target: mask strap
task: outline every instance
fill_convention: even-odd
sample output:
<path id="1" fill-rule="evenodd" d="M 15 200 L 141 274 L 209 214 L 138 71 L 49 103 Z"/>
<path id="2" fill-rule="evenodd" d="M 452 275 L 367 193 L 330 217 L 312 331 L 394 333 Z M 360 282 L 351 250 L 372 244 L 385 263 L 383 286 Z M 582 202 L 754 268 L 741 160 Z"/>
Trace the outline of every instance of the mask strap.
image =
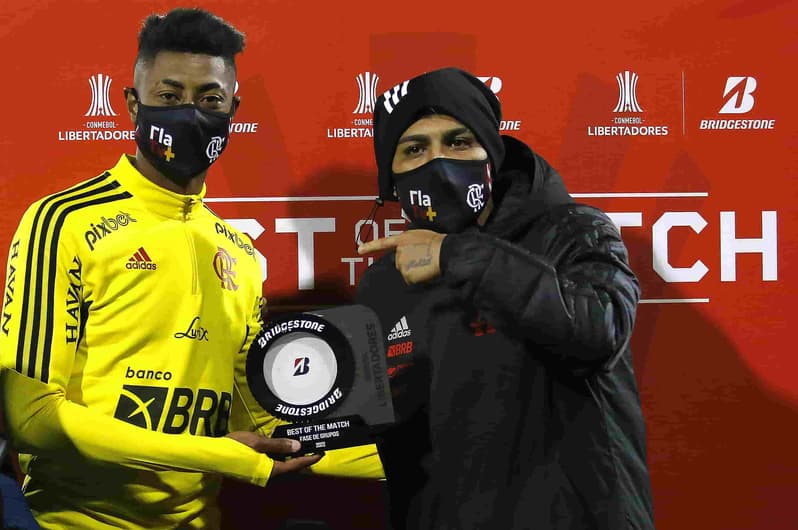
<path id="1" fill-rule="evenodd" d="M 364 226 L 369 225 L 368 231 L 365 235 L 370 237 L 372 230 L 372 225 L 375 220 L 376 216 L 377 209 L 383 206 L 384 202 L 381 198 L 377 197 L 375 200 L 370 212 L 366 220 L 360 227 L 356 235 L 355 242 L 356 249 L 359 241 L 364 242 L 362 238 L 363 234 L 363 230 Z"/>
<path id="2" fill-rule="evenodd" d="M 132 94 L 137 102 L 139 102 L 140 101 L 139 96 L 136 89 L 133 87 L 124 87 L 124 91 L 126 98 L 128 93 Z"/>

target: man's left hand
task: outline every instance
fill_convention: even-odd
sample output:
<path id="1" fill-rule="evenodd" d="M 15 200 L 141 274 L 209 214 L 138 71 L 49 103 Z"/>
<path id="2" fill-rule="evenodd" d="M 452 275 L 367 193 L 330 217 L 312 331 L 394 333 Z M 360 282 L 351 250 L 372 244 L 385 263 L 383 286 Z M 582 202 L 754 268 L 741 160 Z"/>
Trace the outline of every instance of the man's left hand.
<path id="1" fill-rule="evenodd" d="M 395 258 L 396 266 L 407 284 L 421 283 L 440 276 L 440 254 L 441 244 L 446 235 L 429 230 L 413 229 L 398 235 L 381 238 L 362 244 L 358 248 L 358 254 L 361 255 L 389 249 L 395 249 L 396 254 Z"/>

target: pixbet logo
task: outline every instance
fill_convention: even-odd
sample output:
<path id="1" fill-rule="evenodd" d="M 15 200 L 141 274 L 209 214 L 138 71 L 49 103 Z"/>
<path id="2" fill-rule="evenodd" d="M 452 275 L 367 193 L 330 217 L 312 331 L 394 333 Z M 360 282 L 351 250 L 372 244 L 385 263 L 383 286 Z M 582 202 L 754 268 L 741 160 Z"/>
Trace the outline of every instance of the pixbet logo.
<path id="1" fill-rule="evenodd" d="M 104 216 L 101 218 L 99 223 L 91 223 L 90 229 L 85 232 L 84 237 L 91 251 L 93 251 L 96 243 L 122 227 L 126 226 L 130 223 L 137 222 L 130 214 L 123 212 L 119 212 L 116 216 L 109 219 Z"/>
<path id="2" fill-rule="evenodd" d="M 230 230 L 225 226 L 217 221 L 215 227 L 216 233 L 223 235 L 237 246 L 245 251 L 250 256 L 254 255 L 254 249 L 247 241 L 234 231 Z"/>

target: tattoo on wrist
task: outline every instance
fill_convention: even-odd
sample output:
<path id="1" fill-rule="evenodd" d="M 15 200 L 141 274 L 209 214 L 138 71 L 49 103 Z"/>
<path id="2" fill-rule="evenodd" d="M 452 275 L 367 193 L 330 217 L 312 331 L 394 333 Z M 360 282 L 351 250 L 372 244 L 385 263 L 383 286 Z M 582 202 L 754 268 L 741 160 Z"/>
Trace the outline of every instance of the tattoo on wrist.
<path id="1" fill-rule="evenodd" d="M 430 265 L 432 261 L 432 257 L 428 255 L 411 261 L 407 264 L 407 268 L 410 269 L 416 268 L 425 267 Z"/>

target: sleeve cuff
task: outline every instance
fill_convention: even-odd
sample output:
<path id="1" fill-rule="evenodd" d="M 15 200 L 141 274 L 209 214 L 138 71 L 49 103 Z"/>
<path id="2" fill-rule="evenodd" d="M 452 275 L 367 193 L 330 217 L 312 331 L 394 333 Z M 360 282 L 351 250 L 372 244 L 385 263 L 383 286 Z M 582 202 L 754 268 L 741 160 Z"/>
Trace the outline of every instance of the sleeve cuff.
<path id="1" fill-rule="evenodd" d="M 445 277 L 453 254 L 456 254 L 457 240 L 460 234 L 448 234 L 443 239 L 441 245 L 439 259 L 439 264 L 442 277 Z"/>
<path id="2" fill-rule="evenodd" d="M 254 471 L 251 482 L 256 485 L 262 487 L 266 486 L 270 478 L 274 465 L 274 461 L 266 455 L 261 455 Z"/>

